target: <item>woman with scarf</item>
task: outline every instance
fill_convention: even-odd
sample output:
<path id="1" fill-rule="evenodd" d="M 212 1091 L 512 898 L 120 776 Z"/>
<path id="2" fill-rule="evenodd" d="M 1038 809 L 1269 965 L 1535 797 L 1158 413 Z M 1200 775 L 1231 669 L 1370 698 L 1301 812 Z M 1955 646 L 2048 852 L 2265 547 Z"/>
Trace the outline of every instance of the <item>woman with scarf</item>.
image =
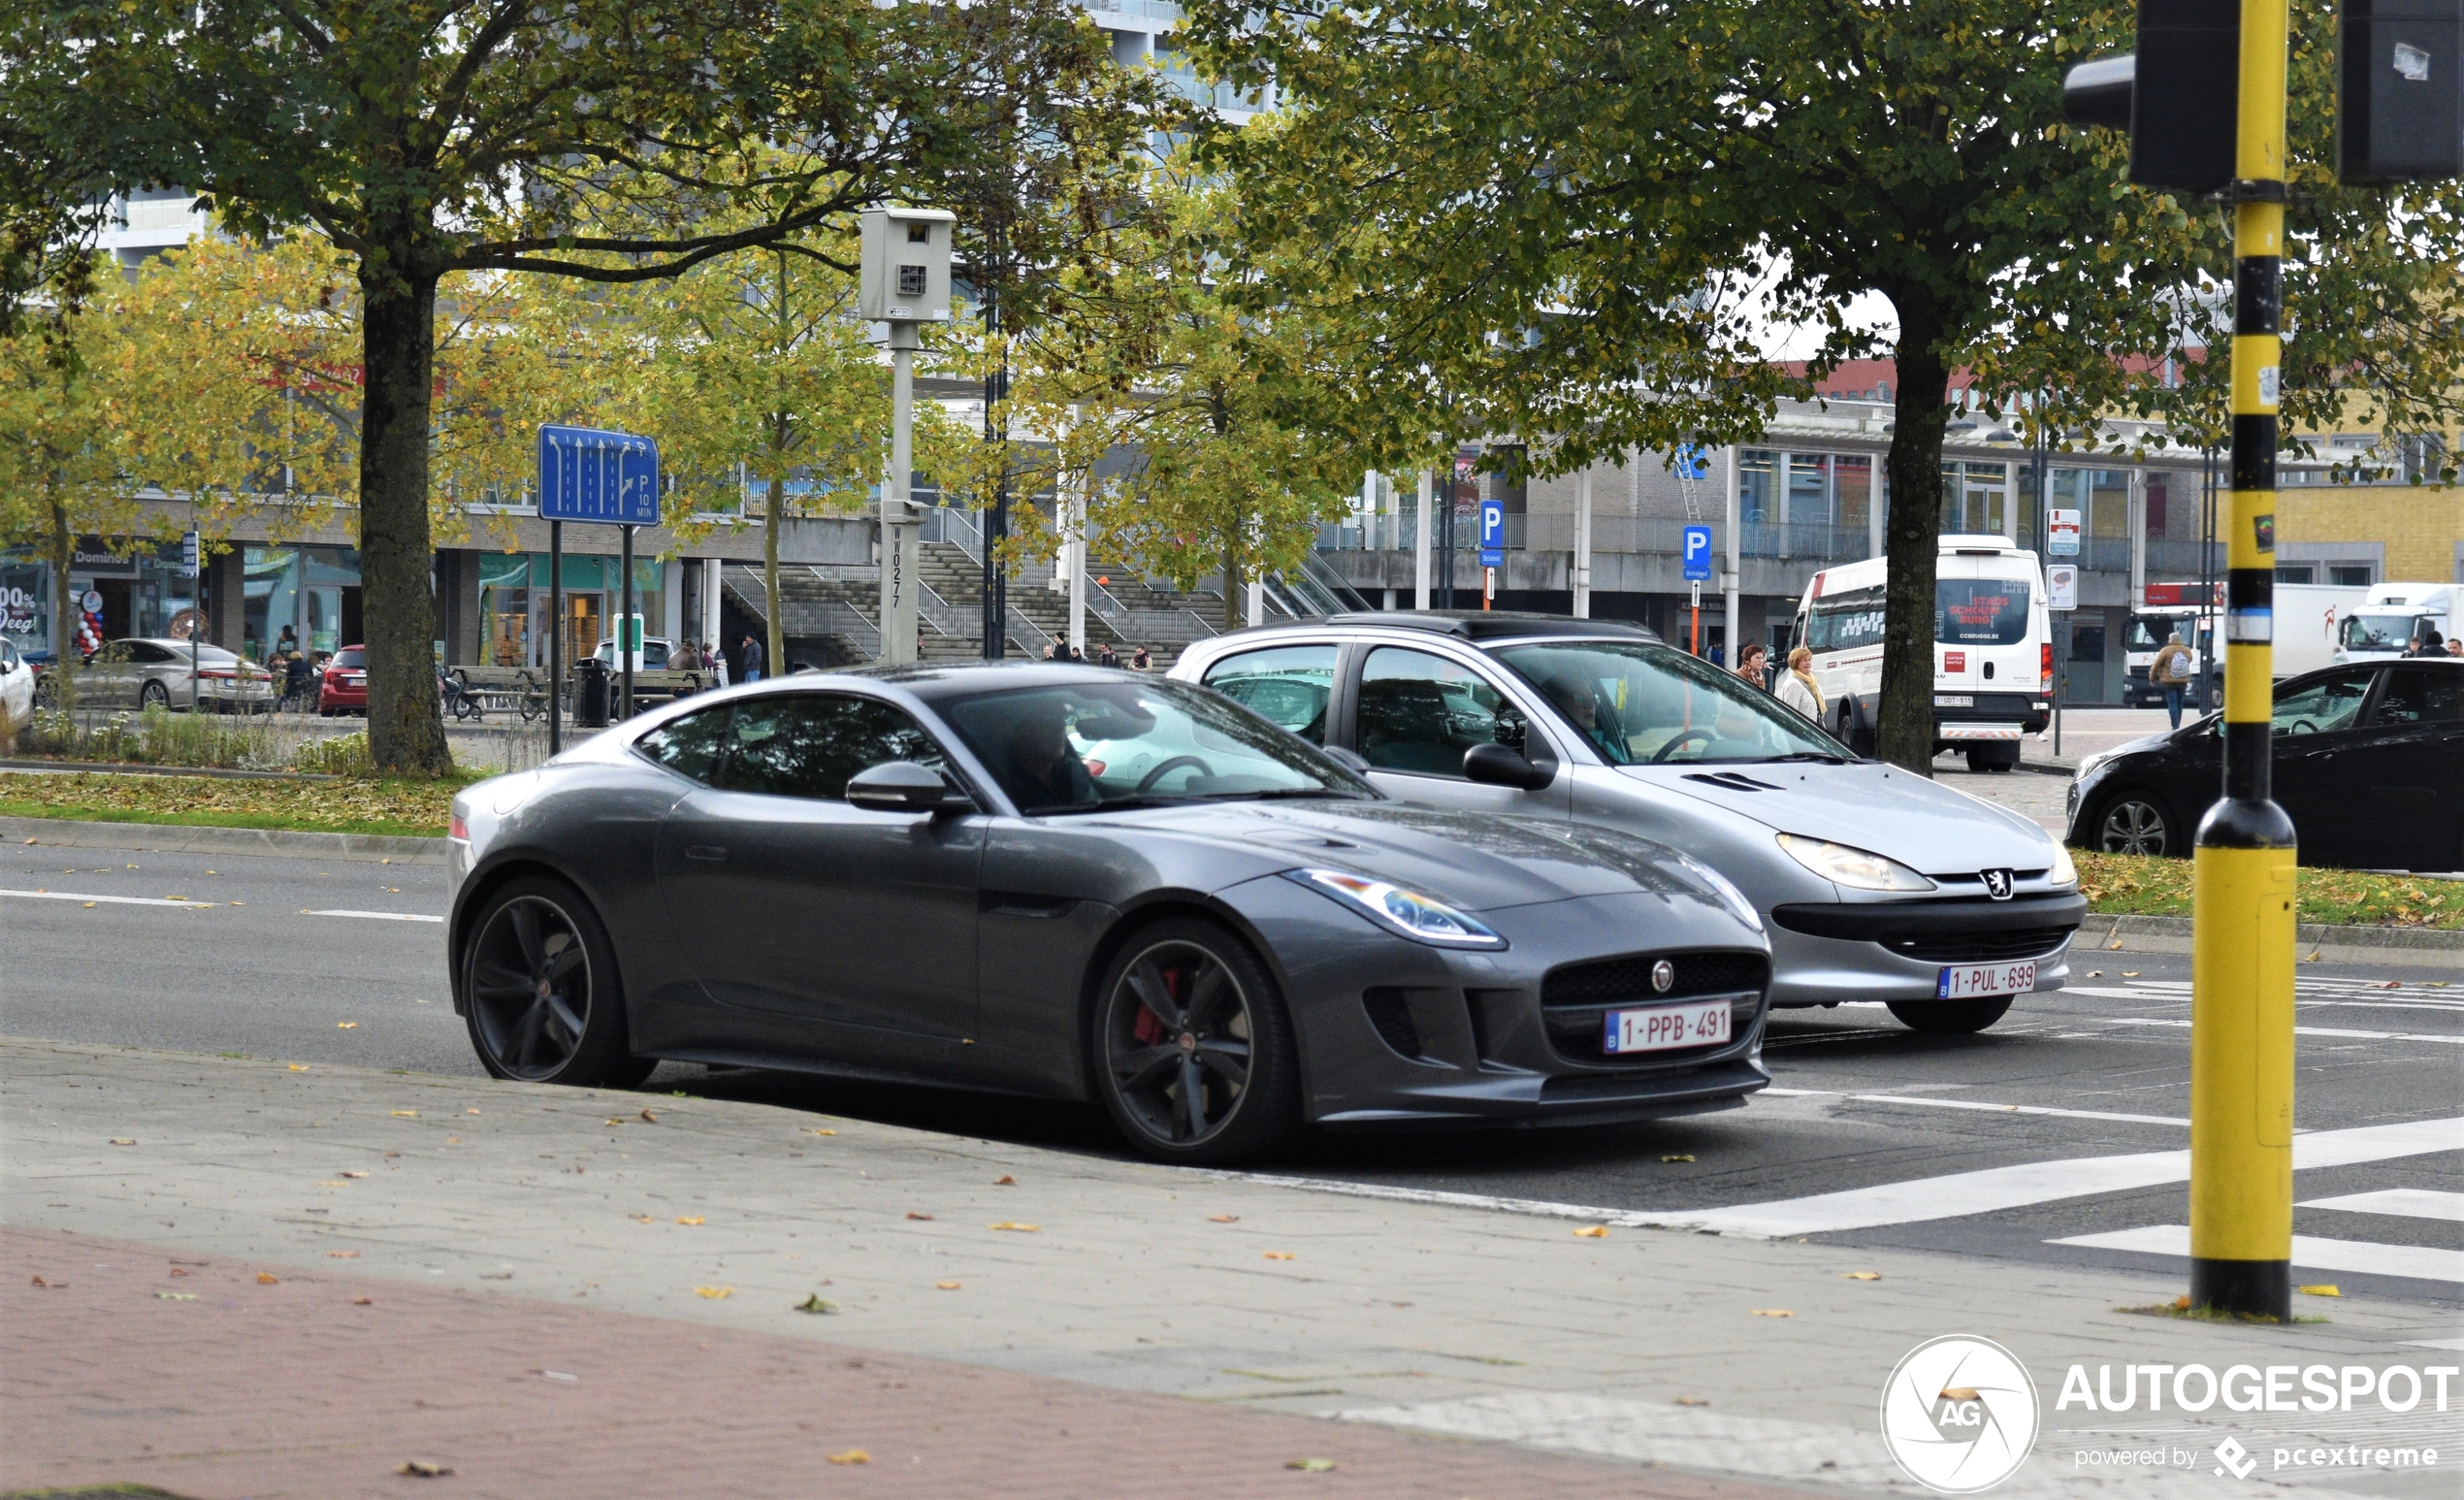
<path id="1" fill-rule="evenodd" d="M 1776 695 L 1781 703 L 1794 709 L 1815 724 L 1823 723 L 1824 699 L 1810 671 L 1812 653 L 1808 647 L 1799 644 L 1789 652 L 1788 671 L 1780 683 Z"/>

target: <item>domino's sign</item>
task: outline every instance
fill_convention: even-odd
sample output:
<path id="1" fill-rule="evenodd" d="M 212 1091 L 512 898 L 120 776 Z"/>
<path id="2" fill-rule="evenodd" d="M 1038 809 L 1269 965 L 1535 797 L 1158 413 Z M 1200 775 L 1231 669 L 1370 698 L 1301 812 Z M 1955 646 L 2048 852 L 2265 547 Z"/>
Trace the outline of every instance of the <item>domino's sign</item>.
<path id="1" fill-rule="evenodd" d="M 657 444 L 651 439 L 617 432 L 548 424 L 539 429 L 538 465 L 539 514 L 543 519 L 623 525 L 658 525 L 660 520 L 660 475 Z"/>

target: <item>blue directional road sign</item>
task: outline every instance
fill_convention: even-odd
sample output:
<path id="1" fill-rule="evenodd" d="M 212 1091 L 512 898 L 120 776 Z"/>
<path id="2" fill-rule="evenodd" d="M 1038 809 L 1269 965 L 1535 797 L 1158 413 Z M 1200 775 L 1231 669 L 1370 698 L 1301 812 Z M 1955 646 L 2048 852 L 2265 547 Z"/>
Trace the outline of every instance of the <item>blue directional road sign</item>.
<path id="1" fill-rule="evenodd" d="M 1503 500 L 1492 498 L 1479 501 L 1480 565 L 1485 568 L 1503 567 L 1506 532 L 1506 515 Z"/>
<path id="2" fill-rule="evenodd" d="M 616 432 L 548 424 L 540 428 L 538 454 L 539 513 L 542 519 L 626 525 L 657 525 L 660 520 L 660 479 L 657 444 L 650 439 Z"/>
<path id="3" fill-rule="evenodd" d="M 1712 528 L 1707 525 L 1687 525 L 1683 533 L 1683 576 L 1689 580 L 1707 580 L 1712 576 L 1713 557 Z"/>

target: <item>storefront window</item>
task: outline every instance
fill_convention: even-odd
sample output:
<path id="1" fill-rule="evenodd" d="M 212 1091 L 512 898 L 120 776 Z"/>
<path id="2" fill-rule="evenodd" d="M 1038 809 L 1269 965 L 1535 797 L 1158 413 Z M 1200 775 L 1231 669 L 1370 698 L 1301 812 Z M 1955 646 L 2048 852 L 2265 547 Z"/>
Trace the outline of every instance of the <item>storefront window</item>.
<path id="1" fill-rule="evenodd" d="M 1852 455 L 1833 458 L 1835 496 L 1834 524 L 1844 529 L 1863 532 L 1869 527 L 1873 475 L 1873 460 L 1867 456 Z"/>
<path id="2" fill-rule="evenodd" d="M 545 553 L 484 555 L 480 567 L 481 657 L 485 665 L 545 667 L 548 655 L 549 560 Z M 610 633 L 620 601 L 621 566 L 618 559 L 568 555 L 564 560 L 565 610 L 562 636 L 564 659 L 568 663 L 593 652 Z M 634 569 L 634 609 L 645 617 L 647 635 L 658 635 L 664 615 L 663 569 L 654 561 L 636 558 Z"/>
<path id="3" fill-rule="evenodd" d="M 5 635 L 21 654 L 47 653 L 50 650 L 51 602 L 48 563 L 0 554 L 0 635 Z"/>
<path id="4" fill-rule="evenodd" d="M 1943 505 L 1941 528 L 1944 533 L 2007 536 L 2008 475 L 2004 466 L 1996 463 L 1944 464 L 1943 469 Z"/>
<path id="5" fill-rule="evenodd" d="M 1777 520 L 1776 466 L 1774 453 L 1765 450 L 1742 450 L 1739 455 L 1739 516 L 1742 523 L 1749 526 L 1769 524 Z"/>

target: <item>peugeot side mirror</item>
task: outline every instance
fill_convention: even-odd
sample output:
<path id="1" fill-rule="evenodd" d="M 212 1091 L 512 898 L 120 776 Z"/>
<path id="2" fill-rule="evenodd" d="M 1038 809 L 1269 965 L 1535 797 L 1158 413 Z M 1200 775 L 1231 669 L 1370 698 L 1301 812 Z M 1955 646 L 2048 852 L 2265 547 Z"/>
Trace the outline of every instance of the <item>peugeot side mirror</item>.
<path id="1" fill-rule="evenodd" d="M 876 811 L 921 813 L 962 810 L 974 806 L 971 799 L 950 788 L 939 772 L 915 763 L 893 762 L 872 766 L 850 779 L 845 788 L 845 799 L 854 806 Z"/>
<path id="2" fill-rule="evenodd" d="M 1547 786 L 1555 779 L 1556 767 L 1553 764 L 1544 766 L 1537 765 L 1507 745 L 1496 743 L 1484 743 L 1472 746 L 1464 755 L 1463 772 L 1467 779 L 1476 783 L 1505 786 L 1534 792 Z"/>

